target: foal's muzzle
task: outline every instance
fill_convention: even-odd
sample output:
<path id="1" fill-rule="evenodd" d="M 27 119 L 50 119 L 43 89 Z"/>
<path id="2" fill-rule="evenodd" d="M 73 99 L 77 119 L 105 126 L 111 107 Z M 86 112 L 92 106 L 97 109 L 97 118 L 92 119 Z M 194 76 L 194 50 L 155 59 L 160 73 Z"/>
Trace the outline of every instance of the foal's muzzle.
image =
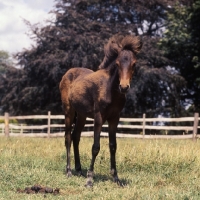
<path id="1" fill-rule="evenodd" d="M 119 85 L 120 92 L 125 94 L 126 93 L 127 93 L 130 87 L 130 85 L 126 85 L 126 86 Z"/>

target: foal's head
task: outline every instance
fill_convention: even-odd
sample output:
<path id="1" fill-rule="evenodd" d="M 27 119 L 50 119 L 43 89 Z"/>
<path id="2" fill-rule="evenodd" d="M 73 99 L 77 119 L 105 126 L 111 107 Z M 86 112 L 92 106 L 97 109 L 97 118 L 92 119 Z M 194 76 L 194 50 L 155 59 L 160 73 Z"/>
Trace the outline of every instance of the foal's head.
<path id="1" fill-rule="evenodd" d="M 124 51 L 121 51 L 117 59 L 116 60 L 116 66 L 118 67 L 119 79 L 119 88 L 121 93 L 126 93 L 130 87 L 130 83 L 134 72 L 135 62 L 136 64 L 136 58 L 132 51 L 126 50 L 122 50 Z"/>
<path id="2" fill-rule="evenodd" d="M 110 64 L 110 63 L 115 62 L 116 66 L 118 67 L 119 77 L 120 84 L 119 85 L 120 90 L 122 93 L 126 93 L 130 87 L 131 78 L 132 78 L 136 61 L 136 54 L 140 52 L 142 45 L 142 43 L 139 37 L 129 35 L 125 36 L 124 36 L 117 34 L 110 38 L 108 42 L 105 46 L 104 49 L 105 56 L 102 62 L 99 67 L 99 69 L 107 68 Z"/>
<path id="3" fill-rule="evenodd" d="M 142 43 L 139 37 L 135 37 L 128 35 L 123 38 L 121 42 L 121 48 L 116 59 L 116 64 L 118 68 L 119 76 L 119 88 L 121 92 L 122 93 L 126 93 L 130 87 L 130 83 L 134 72 L 134 69 L 136 61 L 136 56 L 139 52 L 141 50 L 142 44 Z"/>

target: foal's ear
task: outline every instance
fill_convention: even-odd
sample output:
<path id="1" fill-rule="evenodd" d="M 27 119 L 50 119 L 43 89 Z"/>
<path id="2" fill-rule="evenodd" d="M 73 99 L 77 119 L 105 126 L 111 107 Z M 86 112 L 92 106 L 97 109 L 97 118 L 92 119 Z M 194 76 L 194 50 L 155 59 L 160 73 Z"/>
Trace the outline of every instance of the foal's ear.
<path id="1" fill-rule="evenodd" d="M 136 54 L 140 52 L 143 45 L 143 44 L 142 40 L 140 36 L 136 36 L 136 44 L 135 51 L 136 49 Z"/>

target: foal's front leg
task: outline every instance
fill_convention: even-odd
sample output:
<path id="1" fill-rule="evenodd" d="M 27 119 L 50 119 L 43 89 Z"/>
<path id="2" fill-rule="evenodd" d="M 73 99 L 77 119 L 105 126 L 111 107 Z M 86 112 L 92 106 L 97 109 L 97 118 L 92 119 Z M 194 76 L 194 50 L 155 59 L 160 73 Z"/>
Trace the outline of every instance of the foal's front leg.
<path id="1" fill-rule="evenodd" d="M 113 176 L 114 183 L 115 182 L 119 185 L 121 186 L 122 185 L 121 182 L 118 177 L 116 166 L 116 151 L 117 147 L 116 136 L 117 126 L 119 121 L 119 117 L 114 117 L 116 118 L 112 118 L 112 120 L 108 120 L 109 128 L 109 140 L 110 156 L 111 171 L 111 175 Z"/>
<path id="2" fill-rule="evenodd" d="M 87 178 L 86 187 L 92 187 L 93 185 L 94 168 L 94 165 L 96 157 L 98 154 L 100 150 L 100 134 L 103 122 L 102 123 L 102 118 L 100 112 L 96 114 L 94 118 L 94 142 L 92 148 L 92 158 L 91 162 L 90 167 L 87 173 Z"/>

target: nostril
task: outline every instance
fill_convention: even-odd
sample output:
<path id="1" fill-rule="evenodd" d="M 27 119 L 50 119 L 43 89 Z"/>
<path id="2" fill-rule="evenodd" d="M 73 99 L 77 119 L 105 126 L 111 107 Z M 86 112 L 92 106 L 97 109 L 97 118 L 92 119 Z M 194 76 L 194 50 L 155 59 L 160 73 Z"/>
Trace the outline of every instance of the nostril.
<path id="1" fill-rule="evenodd" d="M 129 85 L 127 85 L 125 89 L 124 87 L 124 89 L 126 93 L 129 89 Z"/>
<path id="2" fill-rule="evenodd" d="M 122 93 L 126 93 L 130 87 L 130 85 L 124 86 L 123 87 L 120 83 L 119 88 Z"/>

